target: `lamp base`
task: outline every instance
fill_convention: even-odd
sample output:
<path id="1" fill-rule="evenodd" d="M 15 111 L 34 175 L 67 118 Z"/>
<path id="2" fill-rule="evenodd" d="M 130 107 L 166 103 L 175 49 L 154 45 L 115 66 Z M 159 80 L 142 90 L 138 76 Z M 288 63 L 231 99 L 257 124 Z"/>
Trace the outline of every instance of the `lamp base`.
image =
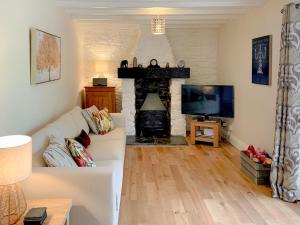
<path id="1" fill-rule="evenodd" d="M 27 207 L 26 201 L 25 197 L 21 188 L 18 184 L 11 184 L 13 185 L 0 186 L 0 197 L 1 195 L 0 202 L 0 224 L 3 225 L 12 225 L 17 223 L 25 212 Z"/>

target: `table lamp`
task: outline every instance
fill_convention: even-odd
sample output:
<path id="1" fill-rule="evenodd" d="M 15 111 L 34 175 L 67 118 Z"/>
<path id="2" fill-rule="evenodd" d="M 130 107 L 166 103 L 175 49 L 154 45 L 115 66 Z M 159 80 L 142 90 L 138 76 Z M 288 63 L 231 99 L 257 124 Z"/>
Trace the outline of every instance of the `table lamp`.
<path id="1" fill-rule="evenodd" d="M 30 137 L 21 135 L 14 135 L 8 136 L 0 137 L 0 225 L 9 225 L 16 224 L 25 212 L 27 207 L 25 197 L 21 188 L 18 184 L 21 181 L 27 178 L 31 174 L 32 168 L 32 142 Z"/>

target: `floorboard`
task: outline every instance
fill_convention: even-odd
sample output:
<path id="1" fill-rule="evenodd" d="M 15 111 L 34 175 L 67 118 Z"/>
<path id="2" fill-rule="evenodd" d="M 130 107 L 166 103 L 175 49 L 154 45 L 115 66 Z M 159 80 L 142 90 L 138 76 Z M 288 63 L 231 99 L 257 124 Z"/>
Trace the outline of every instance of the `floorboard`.
<path id="1" fill-rule="evenodd" d="M 237 224 L 246 225 L 287 225 L 300 224 L 300 205 L 287 203 L 280 200 L 271 198 L 271 189 L 267 186 L 257 186 L 240 171 L 239 164 L 239 151 L 227 143 L 222 143 L 220 148 L 214 148 L 208 145 L 168 146 L 127 146 L 126 153 L 120 218 L 119 225 L 224 225 L 233 225 Z"/>

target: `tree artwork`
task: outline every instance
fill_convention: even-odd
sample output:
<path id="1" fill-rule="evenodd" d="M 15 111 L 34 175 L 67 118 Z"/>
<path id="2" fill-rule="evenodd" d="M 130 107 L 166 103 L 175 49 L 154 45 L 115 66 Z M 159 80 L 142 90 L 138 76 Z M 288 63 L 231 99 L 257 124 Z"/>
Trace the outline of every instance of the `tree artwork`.
<path id="1" fill-rule="evenodd" d="M 60 50 L 61 46 L 60 45 L 60 38 L 56 36 L 50 34 L 36 29 L 32 29 L 31 34 L 31 80 L 32 84 L 37 84 L 41 83 L 55 80 L 60 79 L 60 65 L 61 61 Z"/>
<path id="2" fill-rule="evenodd" d="M 41 71 L 46 70 L 48 70 L 49 75 L 49 79 L 50 79 L 51 69 L 57 69 L 60 63 L 60 56 L 59 47 L 55 37 L 48 34 L 44 34 L 40 44 L 40 46 L 37 57 L 37 69 Z"/>

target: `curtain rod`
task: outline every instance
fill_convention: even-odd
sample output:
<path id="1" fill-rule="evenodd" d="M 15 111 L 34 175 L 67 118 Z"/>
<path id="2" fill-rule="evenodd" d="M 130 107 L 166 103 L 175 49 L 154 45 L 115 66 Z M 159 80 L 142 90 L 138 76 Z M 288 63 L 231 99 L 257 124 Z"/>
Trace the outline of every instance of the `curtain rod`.
<path id="1" fill-rule="evenodd" d="M 296 3 L 298 4 L 295 4 L 295 8 L 298 9 L 300 9 L 300 3 Z M 283 13 L 284 9 L 283 10 L 282 8 L 281 13 Z"/>

